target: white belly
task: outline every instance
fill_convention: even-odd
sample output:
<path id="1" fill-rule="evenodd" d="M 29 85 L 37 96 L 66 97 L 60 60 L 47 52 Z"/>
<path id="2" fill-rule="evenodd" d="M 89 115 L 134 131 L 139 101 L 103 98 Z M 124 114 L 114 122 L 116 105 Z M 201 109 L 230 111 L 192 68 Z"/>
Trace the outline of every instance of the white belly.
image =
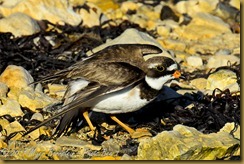
<path id="1" fill-rule="evenodd" d="M 124 113 L 136 111 L 138 110 L 149 103 L 150 101 L 145 100 L 147 99 L 140 99 L 140 93 L 138 88 L 134 88 L 133 90 L 127 91 L 129 90 L 122 91 L 108 95 L 98 102 L 95 103 L 93 108 L 92 109 L 93 111 L 112 114 L 120 113 Z"/>

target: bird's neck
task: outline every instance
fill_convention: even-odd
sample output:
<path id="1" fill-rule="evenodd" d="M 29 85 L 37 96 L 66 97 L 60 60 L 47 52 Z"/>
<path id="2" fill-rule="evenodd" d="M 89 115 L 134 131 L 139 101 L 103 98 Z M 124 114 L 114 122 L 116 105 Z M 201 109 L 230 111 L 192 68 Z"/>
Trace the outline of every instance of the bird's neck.
<path id="1" fill-rule="evenodd" d="M 140 96 L 142 99 L 145 99 L 149 101 L 155 99 L 159 92 L 159 90 L 154 89 L 148 85 L 149 84 L 145 81 L 142 81 L 144 82 L 140 84 L 139 87 L 141 91 Z"/>

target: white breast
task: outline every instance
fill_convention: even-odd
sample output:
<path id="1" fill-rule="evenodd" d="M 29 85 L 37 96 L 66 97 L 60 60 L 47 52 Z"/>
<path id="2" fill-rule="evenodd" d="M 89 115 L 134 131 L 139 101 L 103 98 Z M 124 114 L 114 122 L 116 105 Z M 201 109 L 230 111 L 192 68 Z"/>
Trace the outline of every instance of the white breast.
<path id="1" fill-rule="evenodd" d="M 128 89 L 118 92 L 110 94 L 102 99 L 102 100 L 97 101 L 92 109 L 93 111 L 112 114 L 120 113 L 124 113 L 136 111 L 138 110 L 149 103 L 150 101 L 145 100 L 147 99 L 140 99 L 140 92 L 138 88 L 136 87 L 132 89 L 133 90 Z"/>

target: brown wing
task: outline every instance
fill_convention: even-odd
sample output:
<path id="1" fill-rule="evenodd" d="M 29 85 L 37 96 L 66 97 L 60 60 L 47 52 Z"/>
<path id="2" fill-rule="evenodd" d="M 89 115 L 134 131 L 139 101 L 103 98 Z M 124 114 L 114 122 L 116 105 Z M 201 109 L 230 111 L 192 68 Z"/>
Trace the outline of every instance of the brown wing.
<path id="1" fill-rule="evenodd" d="M 93 55 L 82 61 L 80 61 L 74 64 L 68 68 L 58 71 L 53 75 L 49 75 L 49 76 L 43 78 L 42 80 L 34 82 L 35 83 L 48 81 L 65 78 L 74 78 L 78 77 L 79 78 L 81 74 L 79 74 L 81 65 L 83 65 L 89 61 L 89 63 L 96 61 L 105 62 L 125 62 L 130 64 L 131 65 L 141 68 L 142 70 L 144 69 L 142 64 L 140 64 L 144 62 L 143 56 L 145 55 L 152 54 L 157 54 L 162 52 L 162 50 L 157 47 L 157 46 L 145 44 L 116 44 L 118 45 L 113 45 L 106 48 L 93 54 Z M 89 64 L 90 69 L 91 68 L 95 68 L 97 66 Z"/>
<path id="2" fill-rule="evenodd" d="M 141 81 L 144 78 L 145 74 L 142 70 L 127 63 L 119 62 L 121 63 L 110 63 L 111 65 L 110 67 L 100 67 L 96 70 L 100 70 L 101 68 L 105 68 L 108 74 L 112 75 L 114 77 L 110 80 L 113 82 L 112 85 L 103 85 L 102 82 L 108 84 L 108 81 L 105 79 L 110 77 L 109 76 L 101 75 L 103 80 L 98 80 L 98 76 L 100 79 L 99 71 L 96 72 L 91 75 L 89 73 L 87 76 L 89 75 L 90 79 L 95 78 L 100 82 L 92 82 L 84 89 L 83 89 L 70 96 L 74 96 L 73 101 L 72 101 L 64 106 L 62 108 L 60 113 L 56 114 L 52 117 L 33 128 L 29 131 L 24 134 L 25 135 L 44 125 L 48 122 L 60 116 L 65 115 L 65 116 L 66 117 L 62 118 L 61 123 L 58 127 L 56 131 L 59 135 L 60 134 L 68 127 L 69 127 L 73 117 L 78 113 L 86 109 L 82 108 L 83 104 L 110 93 L 118 91 L 122 89 L 130 86 L 135 85 Z M 121 70 L 116 72 L 115 74 L 116 68 Z M 112 80 L 115 79 L 117 80 Z"/>

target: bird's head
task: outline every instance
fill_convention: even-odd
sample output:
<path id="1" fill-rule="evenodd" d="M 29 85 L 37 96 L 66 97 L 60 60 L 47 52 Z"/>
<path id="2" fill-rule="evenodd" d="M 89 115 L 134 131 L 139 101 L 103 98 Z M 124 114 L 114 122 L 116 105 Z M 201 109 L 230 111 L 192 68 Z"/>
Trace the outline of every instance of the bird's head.
<path id="1" fill-rule="evenodd" d="M 181 76 L 179 64 L 177 63 L 172 59 L 168 57 L 160 56 L 156 56 L 158 57 L 153 57 L 147 60 L 146 62 L 147 68 L 146 73 L 145 80 L 150 87 L 156 90 L 158 90 L 162 89 L 163 85 L 168 82 Z"/>

